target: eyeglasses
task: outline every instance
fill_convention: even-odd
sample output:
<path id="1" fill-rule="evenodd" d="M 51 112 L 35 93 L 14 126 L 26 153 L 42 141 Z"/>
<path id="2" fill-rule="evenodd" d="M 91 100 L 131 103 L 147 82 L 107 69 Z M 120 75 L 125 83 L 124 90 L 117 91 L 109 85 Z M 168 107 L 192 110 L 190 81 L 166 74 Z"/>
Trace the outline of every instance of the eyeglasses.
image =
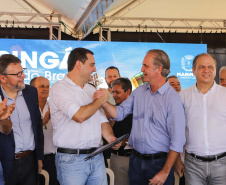
<path id="1" fill-rule="evenodd" d="M 25 68 L 24 67 L 22 71 L 15 74 L 2 74 L 5 75 L 14 75 L 18 77 L 19 79 L 21 77 L 23 73 L 25 73 L 27 69 Z"/>

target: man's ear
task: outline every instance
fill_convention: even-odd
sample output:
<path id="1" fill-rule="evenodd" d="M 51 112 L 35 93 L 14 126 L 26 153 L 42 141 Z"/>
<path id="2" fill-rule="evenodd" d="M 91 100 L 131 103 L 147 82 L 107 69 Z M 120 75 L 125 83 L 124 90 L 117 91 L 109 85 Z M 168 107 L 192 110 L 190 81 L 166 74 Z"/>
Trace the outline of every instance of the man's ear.
<path id="1" fill-rule="evenodd" d="M 196 77 L 196 71 L 193 66 L 192 68 L 193 73 Z"/>
<path id="2" fill-rule="evenodd" d="M 126 92 L 126 93 L 129 97 L 131 93 L 131 90 L 129 88 Z"/>
<path id="3" fill-rule="evenodd" d="M 1 74 L 0 75 L 0 82 L 6 83 L 6 76 Z"/>
<path id="4" fill-rule="evenodd" d="M 160 73 L 162 73 L 163 67 L 164 66 L 158 66 L 157 68 Z"/>
<path id="5" fill-rule="evenodd" d="M 84 65 L 81 61 L 77 60 L 75 64 L 75 67 L 79 70 L 81 70 L 83 65 Z"/>

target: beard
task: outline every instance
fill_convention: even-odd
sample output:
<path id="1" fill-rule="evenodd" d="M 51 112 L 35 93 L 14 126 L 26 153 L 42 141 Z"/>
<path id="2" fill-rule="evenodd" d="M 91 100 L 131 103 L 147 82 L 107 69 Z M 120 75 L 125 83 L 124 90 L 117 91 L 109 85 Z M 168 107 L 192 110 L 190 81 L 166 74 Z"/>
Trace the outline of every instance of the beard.
<path id="1" fill-rule="evenodd" d="M 23 83 L 24 84 L 19 84 L 19 83 L 18 81 L 16 85 L 9 84 L 11 83 L 7 84 L 6 85 L 11 88 L 19 91 L 20 90 L 26 89 L 25 88 L 25 84 Z"/>
<path id="2" fill-rule="evenodd" d="M 111 83 L 107 83 L 108 87 L 111 88 L 112 88 L 112 85 L 113 81 L 109 82 Z"/>

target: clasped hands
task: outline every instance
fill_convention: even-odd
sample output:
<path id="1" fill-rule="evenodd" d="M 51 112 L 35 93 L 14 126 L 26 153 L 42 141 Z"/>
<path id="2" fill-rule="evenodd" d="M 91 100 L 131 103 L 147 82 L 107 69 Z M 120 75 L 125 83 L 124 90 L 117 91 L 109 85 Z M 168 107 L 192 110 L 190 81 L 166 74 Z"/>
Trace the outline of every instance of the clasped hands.
<path id="1" fill-rule="evenodd" d="M 103 103 L 108 101 L 108 100 L 110 96 L 109 91 L 106 89 L 100 89 L 98 90 L 94 93 L 93 98 L 94 101 L 101 98 L 103 101 Z"/>

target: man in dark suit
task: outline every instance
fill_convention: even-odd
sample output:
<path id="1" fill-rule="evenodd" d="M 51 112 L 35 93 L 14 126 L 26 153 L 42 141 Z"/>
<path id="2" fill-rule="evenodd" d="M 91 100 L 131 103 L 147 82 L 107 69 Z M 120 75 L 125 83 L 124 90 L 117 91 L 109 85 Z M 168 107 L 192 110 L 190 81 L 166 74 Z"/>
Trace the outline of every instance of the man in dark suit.
<path id="1" fill-rule="evenodd" d="M 42 122 L 41 115 L 39 110 L 37 90 L 36 88 L 24 84 L 24 77 L 25 79 L 24 69 L 22 68 L 20 59 L 10 54 L 5 54 L 0 57 L 0 79 L 1 83 L 0 88 L 0 95 L 2 99 L 8 98 L 7 105 L 9 105 L 15 102 L 15 109 L 11 115 L 10 118 L 13 124 L 12 130 L 10 134 L 8 135 L 0 133 L 0 160 L 2 164 L 5 183 L 7 185 L 33 185 L 37 184 L 38 178 L 38 171 L 40 172 L 42 168 L 43 148 L 43 137 Z"/>

